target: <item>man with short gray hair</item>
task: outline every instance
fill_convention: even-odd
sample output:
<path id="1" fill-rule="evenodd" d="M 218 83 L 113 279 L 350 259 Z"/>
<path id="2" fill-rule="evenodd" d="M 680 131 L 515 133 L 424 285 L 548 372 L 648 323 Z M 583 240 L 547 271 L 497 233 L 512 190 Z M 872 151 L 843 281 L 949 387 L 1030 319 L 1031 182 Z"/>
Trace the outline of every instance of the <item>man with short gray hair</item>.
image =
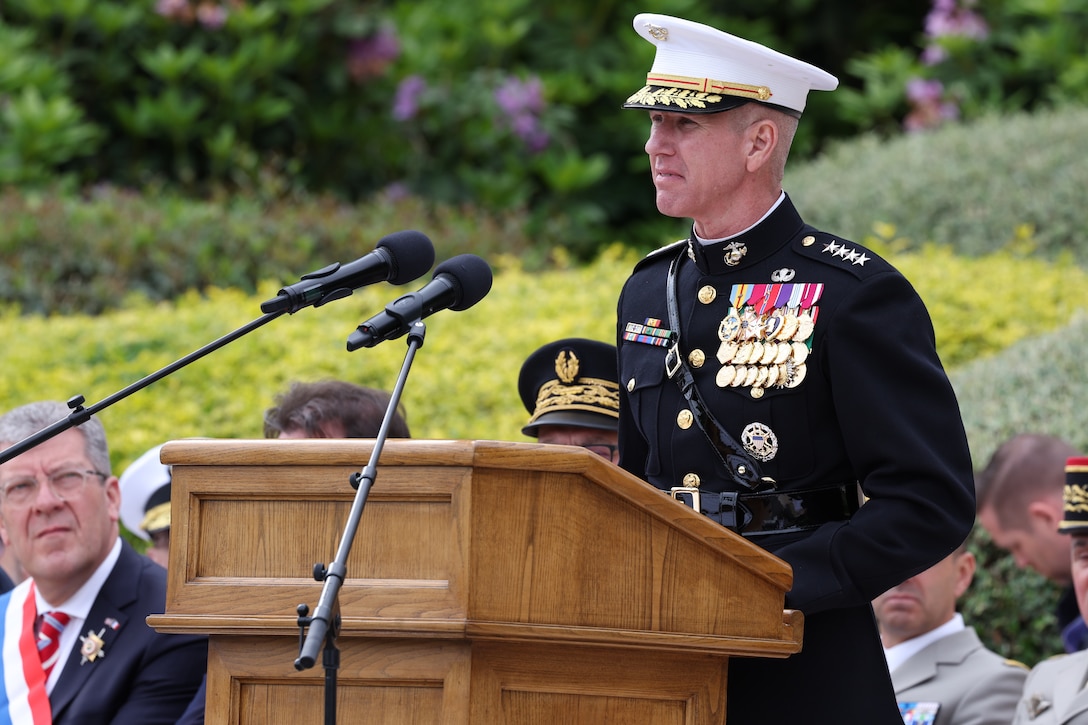
<path id="1" fill-rule="evenodd" d="M 205 637 L 159 634 L 146 625 L 146 616 L 164 612 L 166 571 L 141 555 L 119 537 L 120 484 L 111 471 L 105 432 L 100 422 L 93 417 L 42 442 L 0 465 L 0 535 L 26 570 L 28 578 L 0 598 L 4 687 L 0 692 L 0 711 L 16 722 L 51 723 L 55 725 L 94 723 L 174 723 L 197 689 L 206 666 L 207 644 Z M 0 417 L 0 447 L 9 448 L 71 414 L 64 402 L 39 402 L 21 406 Z"/>

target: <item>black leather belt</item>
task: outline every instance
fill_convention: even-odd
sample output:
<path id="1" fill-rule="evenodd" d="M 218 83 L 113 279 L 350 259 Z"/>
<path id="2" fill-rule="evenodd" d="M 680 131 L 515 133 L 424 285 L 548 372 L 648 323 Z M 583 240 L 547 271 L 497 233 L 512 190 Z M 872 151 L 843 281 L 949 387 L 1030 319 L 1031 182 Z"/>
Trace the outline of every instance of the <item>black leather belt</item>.
<path id="1" fill-rule="evenodd" d="M 848 520 L 860 506 L 856 482 L 834 486 L 822 487 L 786 493 L 762 493 L 710 492 L 688 487 L 675 487 L 668 491 L 669 495 L 737 533 L 747 536 L 788 533 L 814 529 L 827 522 Z"/>

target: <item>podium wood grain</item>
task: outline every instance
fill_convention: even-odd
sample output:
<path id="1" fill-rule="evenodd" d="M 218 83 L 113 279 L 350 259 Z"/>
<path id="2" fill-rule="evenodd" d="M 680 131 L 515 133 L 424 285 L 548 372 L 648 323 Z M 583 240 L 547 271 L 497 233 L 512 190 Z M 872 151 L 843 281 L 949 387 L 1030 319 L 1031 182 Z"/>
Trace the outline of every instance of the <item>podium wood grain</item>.
<path id="1" fill-rule="evenodd" d="M 388 440 L 349 555 L 339 599 L 343 619 L 337 687 L 339 723 L 605 724 L 724 724 L 728 657 L 784 657 L 801 650 L 801 613 L 782 609 L 793 576 L 788 565 L 582 448 L 490 441 Z M 313 564 L 333 562 L 355 495 L 349 477 L 366 466 L 374 442 L 355 440 L 202 440 L 171 441 L 163 448 L 162 461 L 173 466 L 171 547 L 166 612 L 148 620 L 159 631 L 210 634 L 208 723 L 324 723 L 324 676 L 320 658 L 311 670 L 294 670 L 299 644 L 296 606 L 316 606 L 323 585 L 312 578 Z"/>

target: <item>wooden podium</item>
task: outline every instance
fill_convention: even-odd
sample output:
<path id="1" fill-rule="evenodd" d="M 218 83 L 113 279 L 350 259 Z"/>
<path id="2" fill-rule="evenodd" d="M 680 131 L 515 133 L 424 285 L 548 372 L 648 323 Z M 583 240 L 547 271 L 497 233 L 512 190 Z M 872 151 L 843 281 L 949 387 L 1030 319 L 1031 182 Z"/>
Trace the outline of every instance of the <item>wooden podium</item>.
<path id="1" fill-rule="evenodd" d="M 802 648 L 802 615 L 782 607 L 793 576 L 787 564 L 579 447 L 485 441 L 390 440 L 386 444 L 348 559 L 347 574 L 339 595 L 343 624 L 337 643 L 341 658 L 336 680 L 338 722 L 392 725 L 603 725 L 706 725 L 724 723 L 729 656 L 786 657 Z M 207 723 L 319 725 L 324 722 L 325 673 L 320 655 L 313 669 L 295 670 L 299 649 L 298 604 L 316 607 L 323 585 L 312 577 L 314 563 L 333 563 L 355 494 L 349 475 L 366 467 L 374 442 L 355 440 L 182 440 L 166 444 L 161 461 L 173 466 L 171 547 L 166 612 L 147 619 L 160 632 L 209 634 Z"/>

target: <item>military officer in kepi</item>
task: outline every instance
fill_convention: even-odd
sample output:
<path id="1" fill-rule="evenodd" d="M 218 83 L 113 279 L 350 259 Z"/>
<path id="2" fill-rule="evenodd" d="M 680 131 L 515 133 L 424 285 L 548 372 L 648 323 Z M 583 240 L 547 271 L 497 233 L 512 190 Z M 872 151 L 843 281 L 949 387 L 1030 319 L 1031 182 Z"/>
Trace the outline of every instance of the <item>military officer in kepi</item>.
<path id="1" fill-rule="evenodd" d="M 701 24 L 663 15 L 641 14 L 634 18 L 634 29 L 657 49 L 646 83 L 624 105 L 648 114 L 649 136 L 645 145 L 660 213 L 694 220 L 690 238 L 660 249 L 637 264 L 622 291 L 618 306 L 620 466 L 791 564 L 794 578 L 784 604 L 805 614 L 803 650 L 785 659 L 731 658 L 727 722 L 732 725 L 815 722 L 902 725 L 870 604 L 872 598 L 948 556 L 969 535 L 975 512 L 971 461 L 957 401 L 937 354 L 929 313 L 908 281 L 887 262 L 861 245 L 806 225 L 782 187 L 786 157 L 810 90 L 831 91 L 837 79 L 805 62 Z"/>
<path id="2" fill-rule="evenodd" d="M 1067 655 L 1062 654 L 1039 663 L 1028 674 L 1012 725 L 1088 725 L 1088 649 Z M 1063 498 L 1063 519 L 1060 524 L 1059 531 L 1070 536 L 1073 585 L 1081 615 L 1088 619 L 1088 457 L 1069 457 L 1066 462 L 1066 479 Z"/>
<path id="3" fill-rule="evenodd" d="M 619 402 L 616 366 L 616 347 L 610 344 L 585 338 L 564 338 L 546 344 L 534 351 L 524 362 L 519 373 L 518 388 L 520 397 L 531 418 L 521 430 L 525 435 L 537 438 L 542 443 L 581 446 L 615 463 L 618 459 L 617 428 Z"/>

